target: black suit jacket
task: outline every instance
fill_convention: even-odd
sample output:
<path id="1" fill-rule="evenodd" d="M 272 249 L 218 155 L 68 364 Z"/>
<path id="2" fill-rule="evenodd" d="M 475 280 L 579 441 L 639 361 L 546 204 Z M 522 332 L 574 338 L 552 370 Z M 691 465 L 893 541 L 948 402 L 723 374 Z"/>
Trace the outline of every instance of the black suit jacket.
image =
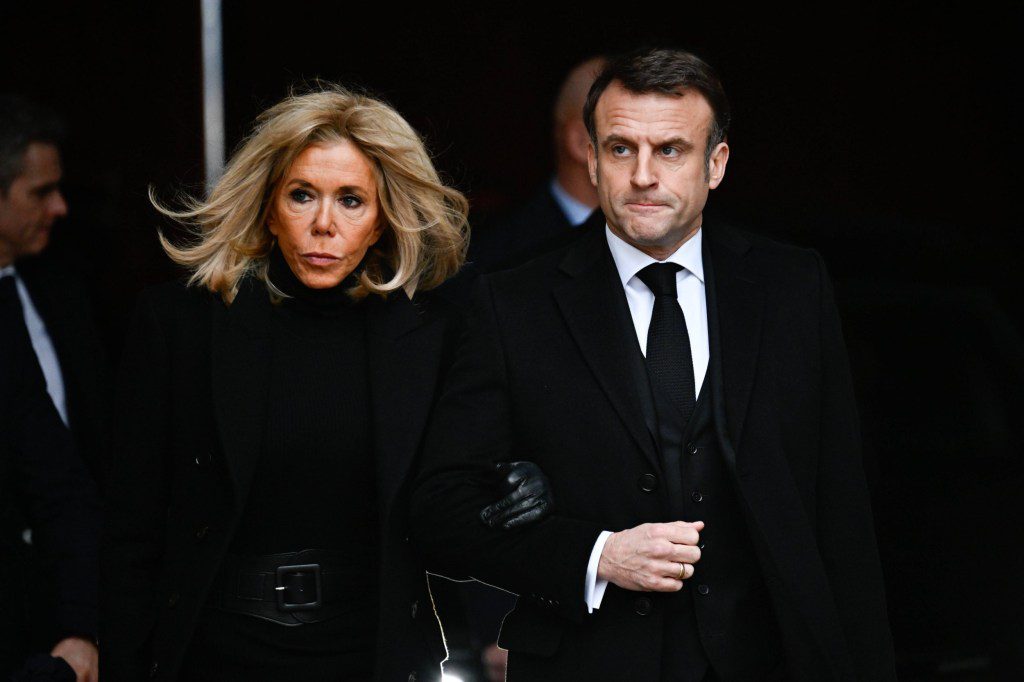
<path id="1" fill-rule="evenodd" d="M 546 183 L 524 205 L 490 223 L 474 230 L 467 258 L 479 272 L 491 272 L 520 265 L 540 255 L 565 245 L 577 235 L 578 229 L 569 222 Z"/>
<path id="2" fill-rule="evenodd" d="M 101 669 L 105 680 L 134 680 L 149 674 L 158 679 L 174 678 L 212 582 L 242 512 L 266 420 L 269 339 L 267 319 L 272 307 L 263 283 L 249 278 L 230 307 L 206 291 L 175 284 L 152 289 L 141 298 L 133 331 L 126 348 L 119 384 L 115 432 L 115 455 L 104 544 Z M 418 295 L 414 303 L 398 292 L 387 299 L 367 298 L 368 348 L 380 525 L 380 605 L 376 679 L 391 680 L 436 674 L 444 652 L 439 626 L 432 610 L 422 563 L 407 541 L 407 487 L 439 376 L 449 360 L 460 317 L 457 304 L 440 290 Z"/>
<path id="3" fill-rule="evenodd" d="M 30 602 L 28 596 L 36 584 L 37 558 L 54 579 L 56 633 L 48 633 L 59 638 L 75 635 L 94 637 L 96 633 L 97 586 L 97 554 L 99 513 L 95 490 L 74 449 L 71 438 L 46 391 L 44 380 L 26 336 L 0 328 L 0 675 L 4 678 L 22 663 L 32 646 L 46 646 L 39 652 L 44 653 L 57 642 L 29 642 L 27 624 L 40 604 Z M 21 537 L 25 519 L 32 525 L 32 547 L 25 546 Z"/>
<path id="4" fill-rule="evenodd" d="M 112 391 L 109 361 L 96 326 L 91 302 L 85 292 L 85 287 L 69 266 L 49 254 L 17 261 L 17 269 L 49 334 L 59 361 L 64 385 L 68 422 L 77 450 L 96 482 L 102 486 L 102 480 L 109 463 L 109 411 Z"/>
<path id="5" fill-rule="evenodd" d="M 583 598 L 586 563 L 599 532 L 670 520 L 664 485 L 653 495 L 637 484 L 645 473 L 662 469 L 627 358 L 636 353 L 636 339 L 603 231 L 604 216 L 595 215 L 581 240 L 518 269 L 481 278 L 473 320 L 434 415 L 414 500 L 415 535 L 430 560 L 443 569 L 466 573 L 523 595 L 503 627 L 500 643 L 509 649 L 509 679 L 608 679 L 659 680 L 664 595 L 652 595 L 654 610 L 634 612 L 632 594 L 610 585 L 600 611 L 587 615 Z M 828 277 L 818 255 L 713 225 L 705 227 L 704 250 L 711 358 L 708 377 L 720 447 L 733 476 L 783 636 L 790 674 L 804 680 L 893 680 L 894 663 L 869 502 L 862 469 L 856 411 L 839 322 Z M 514 457 L 535 460 L 551 478 L 557 513 L 536 526 L 505 535 L 487 530 L 474 516 L 486 489 L 486 472 L 493 462 Z"/>

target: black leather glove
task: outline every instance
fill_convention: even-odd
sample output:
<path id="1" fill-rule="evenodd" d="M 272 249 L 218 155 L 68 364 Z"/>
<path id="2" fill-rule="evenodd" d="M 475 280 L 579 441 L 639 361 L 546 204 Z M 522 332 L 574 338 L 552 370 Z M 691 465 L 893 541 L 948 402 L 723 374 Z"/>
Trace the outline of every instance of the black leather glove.
<path id="1" fill-rule="evenodd" d="M 504 495 L 501 499 L 480 511 L 480 518 L 488 527 L 508 530 L 530 524 L 543 519 L 553 508 L 553 501 L 548 480 L 540 468 L 534 463 L 527 461 L 516 461 L 496 464 L 496 470 L 501 479 L 500 490 Z"/>

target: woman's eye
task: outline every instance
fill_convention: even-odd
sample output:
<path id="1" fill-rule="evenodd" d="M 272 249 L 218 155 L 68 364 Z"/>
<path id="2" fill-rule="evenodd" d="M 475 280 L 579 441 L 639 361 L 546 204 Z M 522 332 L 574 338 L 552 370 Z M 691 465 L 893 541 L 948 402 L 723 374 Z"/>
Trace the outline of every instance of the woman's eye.
<path id="1" fill-rule="evenodd" d="M 292 200 L 300 203 L 304 203 L 312 198 L 307 191 L 300 189 L 292 190 L 289 195 Z"/>
<path id="2" fill-rule="evenodd" d="M 346 195 L 341 198 L 341 202 L 345 207 L 350 208 L 354 208 L 359 206 L 363 203 L 359 198 L 353 195 Z"/>

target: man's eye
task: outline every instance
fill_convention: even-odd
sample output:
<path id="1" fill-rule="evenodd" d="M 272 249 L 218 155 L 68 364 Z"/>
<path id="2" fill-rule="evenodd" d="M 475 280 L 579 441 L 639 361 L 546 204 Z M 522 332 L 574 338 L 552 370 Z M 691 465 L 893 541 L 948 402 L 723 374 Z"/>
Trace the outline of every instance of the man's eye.
<path id="1" fill-rule="evenodd" d="M 346 195 L 341 198 L 342 205 L 348 208 L 354 208 L 363 204 L 362 200 L 357 197 L 353 195 Z"/>
<path id="2" fill-rule="evenodd" d="M 625 155 L 630 150 L 624 145 L 614 145 L 611 149 L 612 153 L 616 155 Z"/>
<path id="3" fill-rule="evenodd" d="M 669 157 L 674 157 L 679 155 L 679 151 L 678 148 L 671 146 L 666 146 L 661 149 L 662 155 Z"/>
<path id="4" fill-rule="evenodd" d="M 310 194 L 306 191 L 301 189 L 297 189 L 292 191 L 289 195 L 292 200 L 300 203 L 304 203 L 311 199 Z"/>

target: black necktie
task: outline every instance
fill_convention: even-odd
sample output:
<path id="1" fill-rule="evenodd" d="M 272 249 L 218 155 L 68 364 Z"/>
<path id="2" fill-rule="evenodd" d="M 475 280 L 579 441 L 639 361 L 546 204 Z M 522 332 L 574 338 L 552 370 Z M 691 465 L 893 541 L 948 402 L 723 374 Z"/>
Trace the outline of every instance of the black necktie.
<path id="1" fill-rule="evenodd" d="M 685 319 L 677 299 L 676 273 L 683 267 L 673 263 L 654 263 L 637 272 L 637 277 L 654 293 L 655 299 L 647 340 L 646 362 L 657 385 L 680 411 L 685 421 L 689 420 L 696 403 L 694 374 L 690 344 Z"/>

